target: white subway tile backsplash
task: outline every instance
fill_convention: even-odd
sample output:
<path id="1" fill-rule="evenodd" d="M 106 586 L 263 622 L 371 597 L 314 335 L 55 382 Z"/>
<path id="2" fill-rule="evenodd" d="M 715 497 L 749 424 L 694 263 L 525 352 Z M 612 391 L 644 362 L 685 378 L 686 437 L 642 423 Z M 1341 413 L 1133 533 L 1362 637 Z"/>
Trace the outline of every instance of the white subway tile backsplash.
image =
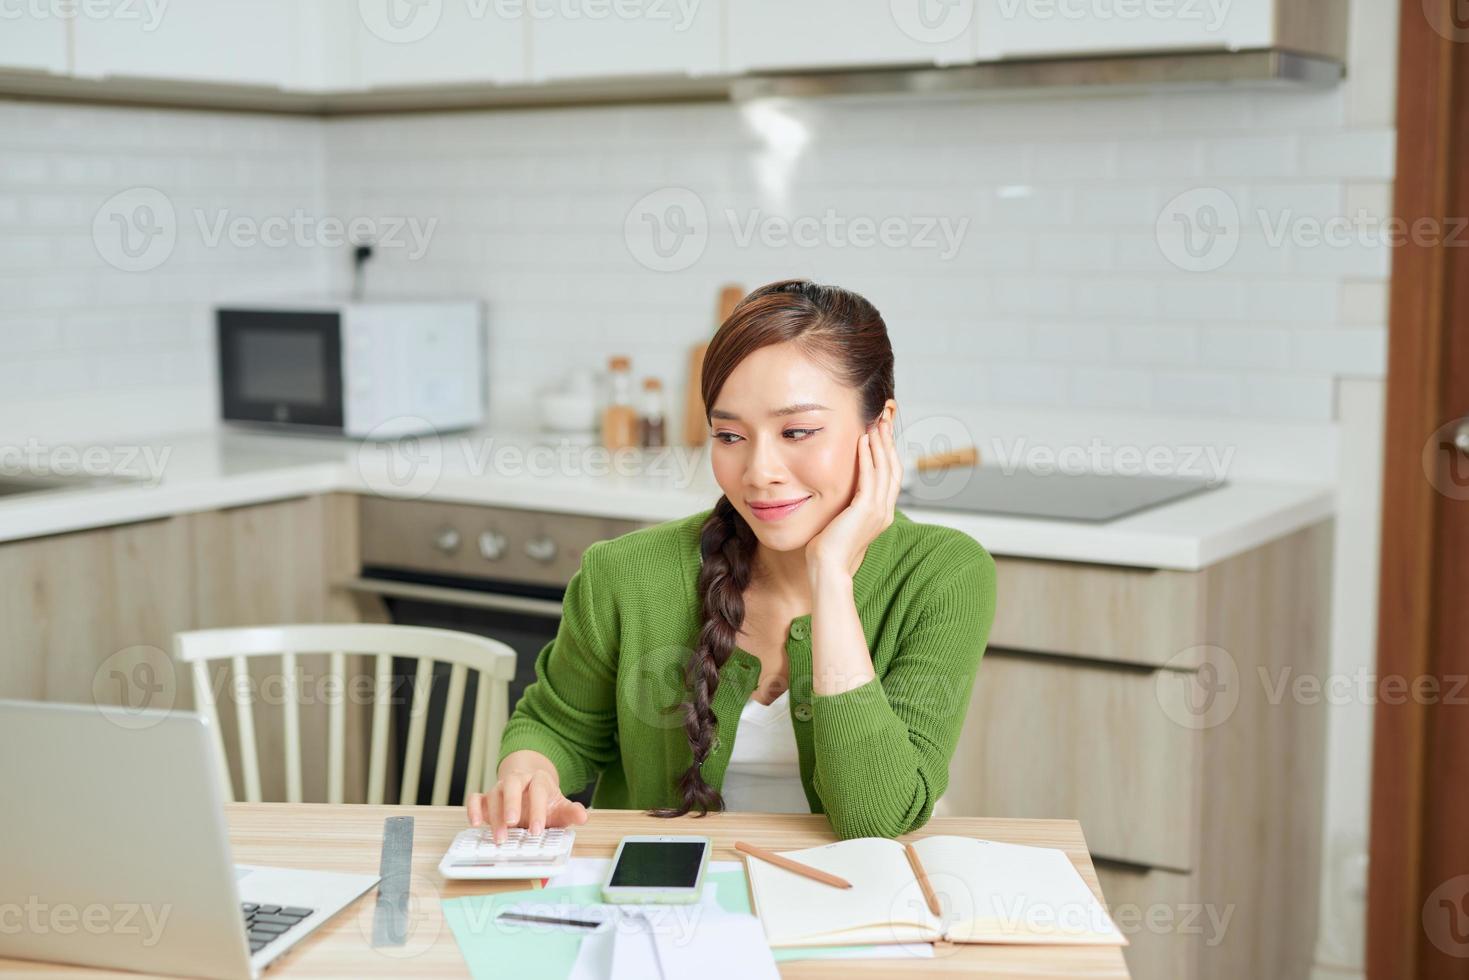
<path id="1" fill-rule="evenodd" d="M 1199 414 L 1240 414 L 1243 403 L 1242 390 L 1246 375 L 1235 373 L 1194 371 L 1158 371 L 1153 378 L 1153 403 L 1157 410 Z"/>
<path id="2" fill-rule="evenodd" d="M 1380 325 L 1388 320 L 1389 285 L 1382 280 L 1354 281 L 1342 282 L 1340 290 L 1340 318 L 1342 323 Z"/>
<path id="3" fill-rule="evenodd" d="M 1331 377 L 1305 377 L 1297 375 L 1277 375 L 1253 374 L 1245 377 L 1242 395 L 1242 412 L 1247 415 L 1268 417 L 1282 420 L 1327 421 L 1333 417 L 1335 394 L 1335 383 Z"/>
<path id="4" fill-rule="evenodd" d="M 1155 315 L 1158 307 L 1157 289 L 1154 283 L 1132 277 L 1105 274 L 1084 278 L 1078 277 L 1074 290 L 1074 310 L 1076 314 L 1096 316 L 1101 318 L 1126 317 L 1135 318 Z"/>
<path id="5" fill-rule="evenodd" d="M 1066 403 L 1066 369 L 1060 366 L 1023 362 L 1008 362 L 992 361 L 985 364 L 985 388 L 989 399 L 1002 404 L 1029 407 L 1063 407 Z"/>
<path id="6" fill-rule="evenodd" d="M 1152 375 L 1143 368 L 1078 367 L 1072 371 L 1069 382 L 1070 404 L 1074 408 L 1100 410 L 1126 410 L 1145 411 L 1152 408 Z"/>
<path id="7" fill-rule="evenodd" d="M 1156 140 L 1123 140 L 1118 147 L 1117 176 L 1125 178 L 1192 177 L 1202 172 L 1202 159 L 1201 142 L 1196 139 L 1175 138 Z"/>
<path id="8" fill-rule="evenodd" d="M 1083 362 L 1095 365 L 1103 364 L 1109 360 L 1111 341 L 1105 325 L 1095 322 L 1079 324 L 1065 324 L 1043 323 L 1031 327 L 1031 354 L 1033 359 L 1041 361 Z"/>
<path id="9" fill-rule="evenodd" d="M 1321 90 L 1303 91 L 1287 99 L 1277 99 L 1274 92 L 1256 92 L 1248 101 L 1250 128 L 1260 130 L 1302 130 L 1339 128 L 1346 125 L 1346 86 L 1337 86 Z"/>
<path id="10" fill-rule="evenodd" d="M 1320 134 L 1302 143 L 1302 172 L 1309 176 L 1390 180 L 1394 172 L 1395 139 L 1393 129 L 1362 129 Z"/>
<path id="11" fill-rule="evenodd" d="M 1251 104 L 1248 98 L 1219 98 L 1216 93 L 1187 91 L 1174 93 L 1161 93 L 1153 98 L 1153 112 L 1157 115 L 1160 130 L 1168 135 L 1198 134 L 1212 136 L 1221 132 L 1244 131 L 1251 127 Z"/>
<path id="12" fill-rule="evenodd" d="M 1205 171 L 1213 176 L 1236 177 L 1279 177 L 1292 175 L 1297 171 L 1298 141 L 1294 134 L 1284 135 L 1240 136 L 1204 141 Z"/>
<path id="13" fill-rule="evenodd" d="M 1291 360 L 1291 330 L 1285 326 L 1263 327 L 1236 325 L 1206 326 L 1200 329 L 1200 363 L 1213 368 L 1234 368 L 1280 370 L 1289 367 Z"/>
<path id="14" fill-rule="evenodd" d="M 433 229 L 419 257 L 384 244 L 369 270 L 374 290 L 477 295 L 486 301 L 491 332 L 491 388 L 497 403 L 557 380 L 571 357 L 599 369 L 612 352 L 636 352 L 638 373 L 664 373 L 671 390 L 682 388 L 686 346 L 709 334 L 719 285 L 807 275 L 852 286 L 873 299 L 888 320 L 899 361 L 900 396 L 1007 405 L 1312 419 L 1331 416 L 1333 376 L 1382 374 L 1387 251 L 1300 243 L 1304 222 L 1344 221 L 1356 207 L 1377 215 L 1391 199 L 1393 132 L 1388 126 L 1350 128 L 1343 89 L 1156 93 L 938 100 L 639 106 L 315 120 L 240 114 L 0 103 L 0 348 L 5 354 L 0 410 L 85 391 L 109 405 L 138 400 L 137 420 L 175 417 L 183 427 L 212 422 L 211 303 L 224 297 L 345 287 L 347 250 L 312 240 L 274 244 L 235 240 L 230 221 L 412 218 Z M 143 273 L 114 268 L 121 226 L 104 210 L 117 194 L 154 187 L 171 205 L 176 242 L 159 266 Z M 1173 208 L 1198 190 L 1219 189 L 1236 210 L 1240 234 L 1226 263 L 1202 273 L 1180 268 Z M 644 267 L 648 247 L 694 228 L 703 250 L 688 266 L 665 272 Z M 644 206 L 675 187 L 692 190 L 699 212 L 689 215 Z M 898 229 L 892 241 L 861 244 L 850 233 L 861 222 Z"/>
<path id="15" fill-rule="evenodd" d="M 1077 190 L 1076 216 L 1079 224 L 1097 226 L 1152 227 L 1157 220 L 1164 201 L 1157 188 L 1146 186 L 1101 186 L 1086 186 Z"/>
<path id="16" fill-rule="evenodd" d="M 1139 365 L 1188 365 L 1196 362 L 1199 349 L 1199 328 L 1182 324 L 1127 324 L 1113 327 L 1114 351 L 1116 362 Z"/>
<path id="17" fill-rule="evenodd" d="M 1372 377 L 1380 377 L 1385 373 L 1387 331 L 1380 327 L 1336 327 L 1297 329 L 1290 332 L 1294 365 L 1299 368 L 1320 373 Z"/>

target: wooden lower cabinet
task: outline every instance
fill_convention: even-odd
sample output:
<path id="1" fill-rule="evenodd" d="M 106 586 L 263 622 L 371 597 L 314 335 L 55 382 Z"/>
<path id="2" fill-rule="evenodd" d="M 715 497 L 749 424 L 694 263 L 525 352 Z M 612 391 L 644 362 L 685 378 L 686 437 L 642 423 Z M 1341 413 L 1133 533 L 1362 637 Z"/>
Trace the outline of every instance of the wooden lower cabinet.
<path id="1" fill-rule="evenodd" d="M 193 705 L 188 683 L 172 665 L 172 635 L 193 624 L 191 551 L 187 518 L 170 518 L 0 544 L 0 697 L 161 709 Z"/>
<path id="2" fill-rule="evenodd" d="M 1224 939 L 1232 922 L 1232 911 L 1215 909 L 1198 900 L 1195 875 L 1116 863 L 1100 859 L 1094 862 L 1108 910 L 1130 945 L 1123 951 L 1130 971 L 1137 980 L 1152 978 L 1172 980 L 1195 980 L 1199 975 L 1199 950 L 1216 946 Z"/>
<path id="3" fill-rule="evenodd" d="M 1266 978 L 1308 976 L 1315 942 L 1320 870 L 1327 702 L 1318 693 L 1327 673 L 1331 521 L 1326 521 L 1195 573 L 1058 565 L 1048 580 L 1036 564 L 997 559 L 999 610 L 950 770 L 949 786 L 934 812 L 950 815 L 1079 819 L 1099 868 L 1107 901 L 1134 904 L 1165 923 L 1192 916 L 1203 933 L 1141 927 L 1127 958 L 1139 980 Z M 1096 600 L 1110 595 L 1124 614 L 1107 613 Z M 1227 924 L 1213 943 L 1203 942 L 1212 921 Z"/>
<path id="4" fill-rule="evenodd" d="M 1180 699 L 1184 690 L 1173 683 L 1174 673 L 993 649 L 984 657 L 967 718 L 981 723 L 982 736 L 964 741 L 964 756 L 951 766 L 950 804 L 958 813 L 999 812 L 1018 817 L 1066 815 L 1081 820 L 1091 851 L 1116 859 L 1154 866 L 1188 869 L 1197 846 L 1200 747 L 1199 733 L 1179 726 L 1159 698 Z"/>
<path id="5" fill-rule="evenodd" d="M 355 496 L 348 494 L 326 494 L 3 543 L 0 551 L 0 697 L 136 707 L 192 709 L 192 677 L 173 662 L 173 635 L 182 630 L 231 626 L 382 619 L 381 609 L 332 585 L 357 573 Z M 265 799 L 285 799 L 280 703 L 270 693 L 279 689 L 278 665 L 267 660 L 252 667 L 252 687 L 262 697 L 254 709 Z M 308 756 L 303 767 L 307 800 L 325 800 L 325 703 L 302 710 L 302 733 Z M 236 788 L 241 787 L 233 710 L 222 703 L 221 716 Z M 310 656 L 300 658 L 306 675 L 324 676 L 324 666 Z M 361 799 L 360 788 L 349 774 L 346 799 Z M 219 690 L 226 691 L 223 673 L 215 674 Z M 349 727 L 357 723 L 356 712 L 349 712 Z"/>

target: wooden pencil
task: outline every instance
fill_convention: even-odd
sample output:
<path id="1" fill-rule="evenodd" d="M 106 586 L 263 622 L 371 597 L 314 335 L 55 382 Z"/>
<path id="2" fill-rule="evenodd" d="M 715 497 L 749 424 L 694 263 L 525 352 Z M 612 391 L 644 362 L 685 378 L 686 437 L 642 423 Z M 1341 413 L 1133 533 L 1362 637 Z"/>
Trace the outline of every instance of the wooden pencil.
<path id="1" fill-rule="evenodd" d="M 904 848 L 917 880 L 931 912 L 936 916 L 942 916 L 940 903 L 916 851 L 910 843 L 903 842 Z"/>
<path id="2" fill-rule="evenodd" d="M 853 887 L 850 882 L 840 877 L 801 863 L 760 847 L 737 840 L 734 844 L 735 849 L 742 852 L 793 872 L 838 888 L 848 888 Z"/>

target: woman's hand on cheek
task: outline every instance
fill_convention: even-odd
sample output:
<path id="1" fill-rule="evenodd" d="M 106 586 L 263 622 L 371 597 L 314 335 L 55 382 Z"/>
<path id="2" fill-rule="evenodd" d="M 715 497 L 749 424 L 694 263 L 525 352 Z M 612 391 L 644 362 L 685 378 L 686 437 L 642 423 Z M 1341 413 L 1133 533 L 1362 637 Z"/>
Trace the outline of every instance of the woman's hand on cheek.
<path id="1" fill-rule="evenodd" d="M 902 466 L 893 438 L 891 422 L 883 417 L 859 438 L 857 449 L 858 486 L 852 502 L 807 544 L 806 553 L 808 570 L 813 578 L 824 570 L 838 570 L 848 575 L 855 575 L 872 540 L 892 523 L 902 480 Z"/>

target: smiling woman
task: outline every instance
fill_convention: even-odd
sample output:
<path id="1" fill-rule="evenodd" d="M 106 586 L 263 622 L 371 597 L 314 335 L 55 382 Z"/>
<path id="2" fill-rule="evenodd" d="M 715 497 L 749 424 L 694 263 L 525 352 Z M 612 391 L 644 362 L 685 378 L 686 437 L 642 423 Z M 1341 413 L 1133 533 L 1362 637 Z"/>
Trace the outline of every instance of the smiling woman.
<path id="1" fill-rule="evenodd" d="M 565 797 L 599 775 L 592 806 L 648 808 L 659 817 L 721 809 L 792 810 L 826 813 L 838 836 L 896 836 L 925 824 L 942 792 L 995 610 L 995 565 L 985 549 L 962 531 L 913 521 L 895 507 L 903 474 L 893 435 L 893 354 L 882 317 L 865 298 L 835 287 L 788 279 L 745 296 L 712 339 L 704 363 L 701 392 L 711 429 L 711 465 L 723 495 L 712 508 L 588 547 L 567 591 L 558 636 L 537 655 L 536 678 L 518 703 L 501 741 L 498 785 L 467 802 L 471 823 L 490 822 L 498 838 L 507 826 L 541 827 L 584 822 L 588 811 Z"/>

